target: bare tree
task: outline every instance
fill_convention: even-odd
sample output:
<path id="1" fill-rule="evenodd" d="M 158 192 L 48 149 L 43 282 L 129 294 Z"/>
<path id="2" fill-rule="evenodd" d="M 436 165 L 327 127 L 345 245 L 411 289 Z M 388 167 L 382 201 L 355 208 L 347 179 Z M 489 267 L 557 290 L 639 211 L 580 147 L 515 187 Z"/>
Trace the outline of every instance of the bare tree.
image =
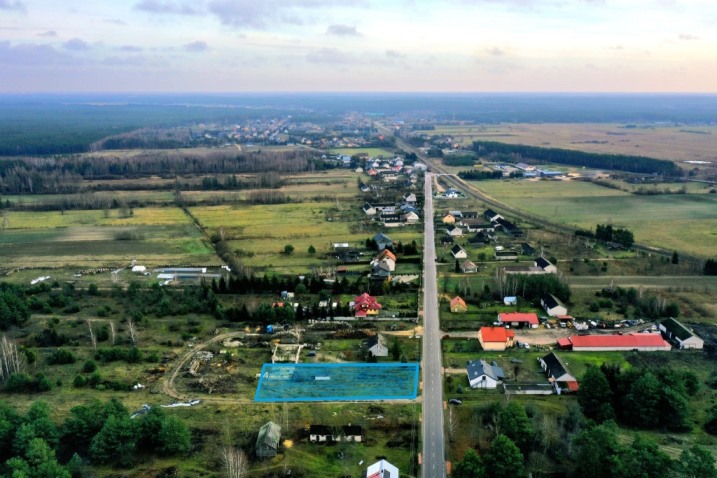
<path id="1" fill-rule="evenodd" d="M 222 450 L 222 459 L 225 470 L 225 476 L 228 478 L 243 478 L 249 469 L 248 459 L 244 451 L 230 446 L 225 446 Z"/>
<path id="2" fill-rule="evenodd" d="M 17 345 L 3 336 L 2 340 L 0 340 L 0 382 L 4 382 L 6 380 L 13 374 L 19 373 L 23 371 L 24 365 L 18 351 Z"/>
<path id="3" fill-rule="evenodd" d="M 91 343 L 95 351 L 97 347 L 97 343 L 96 338 L 93 332 L 91 321 L 88 319 L 86 322 L 88 327 Z"/>
<path id="4" fill-rule="evenodd" d="M 113 346 L 114 344 L 115 346 L 116 336 L 116 335 L 113 321 L 110 321 L 111 340 Z"/>
<path id="5" fill-rule="evenodd" d="M 133 345 L 136 345 L 136 330 L 134 322 L 132 318 L 131 317 L 128 321 L 128 325 L 130 337 L 131 340 Z"/>

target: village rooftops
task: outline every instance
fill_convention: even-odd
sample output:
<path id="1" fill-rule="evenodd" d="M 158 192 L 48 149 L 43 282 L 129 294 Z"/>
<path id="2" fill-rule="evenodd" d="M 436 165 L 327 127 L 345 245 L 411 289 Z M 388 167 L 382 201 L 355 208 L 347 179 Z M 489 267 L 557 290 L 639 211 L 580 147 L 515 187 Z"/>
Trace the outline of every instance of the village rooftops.
<path id="1" fill-rule="evenodd" d="M 502 323 L 525 323 L 537 326 L 539 323 L 537 315 L 534 313 L 526 313 L 514 312 L 512 313 L 500 313 L 498 316 L 498 320 Z"/>
<path id="2" fill-rule="evenodd" d="M 506 329 L 505 327 L 491 327 L 487 326 L 480 328 L 480 333 L 484 342 L 498 342 L 505 343 L 509 338 L 513 338 L 515 335 L 514 331 L 510 329 Z"/>

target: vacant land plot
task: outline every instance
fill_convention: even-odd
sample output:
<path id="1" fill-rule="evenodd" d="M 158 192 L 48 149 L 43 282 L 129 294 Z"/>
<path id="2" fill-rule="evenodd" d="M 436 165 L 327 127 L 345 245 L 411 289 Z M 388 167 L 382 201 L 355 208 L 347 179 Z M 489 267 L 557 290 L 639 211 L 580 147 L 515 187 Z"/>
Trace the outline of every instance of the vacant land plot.
<path id="1" fill-rule="evenodd" d="M 640 125 L 636 127 L 626 128 L 624 124 L 505 124 L 503 125 L 477 125 L 441 127 L 427 134 L 450 134 L 465 145 L 470 145 L 474 141 L 496 141 L 506 143 L 572 149 L 591 152 L 636 155 L 679 161 L 711 161 L 713 167 L 717 166 L 717 126 L 697 126 L 693 127 Z"/>
<path id="2" fill-rule="evenodd" d="M 413 399 L 417 397 L 419 368 L 417 363 L 383 363 L 379 364 L 265 364 L 262 368 L 261 375 L 254 401 L 264 402 L 305 401 L 381 400 L 400 399 Z"/>
<path id="3" fill-rule="evenodd" d="M 373 158 L 381 156 L 385 158 L 389 158 L 394 156 L 395 154 L 388 150 L 381 148 L 340 148 L 328 150 L 332 154 L 340 154 L 353 156 L 354 155 L 366 154 Z"/>
<path id="4" fill-rule="evenodd" d="M 598 224 L 612 224 L 618 227 L 624 227 L 633 232 L 637 242 L 669 250 L 673 249 L 693 255 L 708 257 L 714 254 L 714 242 L 717 237 L 717 196 L 708 194 L 635 195 L 582 182 L 515 181 L 485 181 L 474 184 L 477 188 L 507 204 L 552 221 L 591 230 Z"/>

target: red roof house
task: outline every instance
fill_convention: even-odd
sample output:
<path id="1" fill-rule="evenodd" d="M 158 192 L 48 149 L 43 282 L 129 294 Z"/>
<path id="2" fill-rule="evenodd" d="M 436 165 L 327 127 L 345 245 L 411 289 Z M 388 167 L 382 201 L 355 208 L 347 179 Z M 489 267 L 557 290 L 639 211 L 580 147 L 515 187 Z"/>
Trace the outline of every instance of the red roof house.
<path id="1" fill-rule="evenodd" d="M 371 296 L 367 293 L 363 293 L 363 294 L 354 298 L 354 303 L 353 307 L 354 311 L 356 317 L 374 316 L 378 314 L 382 307 L 380 303 L 378 303 L 375 297 Z"/>
<path id="2" fill-rule="evenodd" d="M 453 313 L 464 313 L 468 311 L 467 305 L 461 297 L 457 296 L 450 301 L 450 311 Z"/>
<path id="3" fill-rule="evenodd" d="M 606 335 L 583 335 L 566 337 L 571 344 L 574 351 L 629 351 L 633 350 L 646 351 L 669 351 L 671 348 L 670 344 L 663 339 L 661 334 L 647 333 L 621 334 Z M 557 342 L 562 346 L 561 341 Z"/>
<path id="4" fill-rule="evenodd" d="M 515 334 L 513 330 L 502 327 L 481 327 L 478 334 L 478 338 L 481 345 L 484 350 L 492 350 L 501 351 L 513 346 Z"/>
<path id="5" fill-rule="evenodd" d="M 498 314 L 498 321 L 504 324 L 507 324 L 513 326 L 527 326 L 533 328 L 537 328 L 539 323 L 537 315 L 534 313 L 526 313 L 515 312 L 511 313 L 502 313 Z"/>

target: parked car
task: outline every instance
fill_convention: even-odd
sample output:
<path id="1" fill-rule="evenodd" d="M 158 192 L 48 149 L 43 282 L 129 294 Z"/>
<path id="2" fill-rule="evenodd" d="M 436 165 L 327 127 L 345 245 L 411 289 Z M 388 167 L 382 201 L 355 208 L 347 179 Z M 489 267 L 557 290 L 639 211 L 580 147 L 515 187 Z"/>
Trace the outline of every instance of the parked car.
<path id="1" fill-rule="evenodd" d="M 449 403 L 453 405 L 461 405 L 462 403 L 462 401 L 454 398 L 449 400 Z"/>

